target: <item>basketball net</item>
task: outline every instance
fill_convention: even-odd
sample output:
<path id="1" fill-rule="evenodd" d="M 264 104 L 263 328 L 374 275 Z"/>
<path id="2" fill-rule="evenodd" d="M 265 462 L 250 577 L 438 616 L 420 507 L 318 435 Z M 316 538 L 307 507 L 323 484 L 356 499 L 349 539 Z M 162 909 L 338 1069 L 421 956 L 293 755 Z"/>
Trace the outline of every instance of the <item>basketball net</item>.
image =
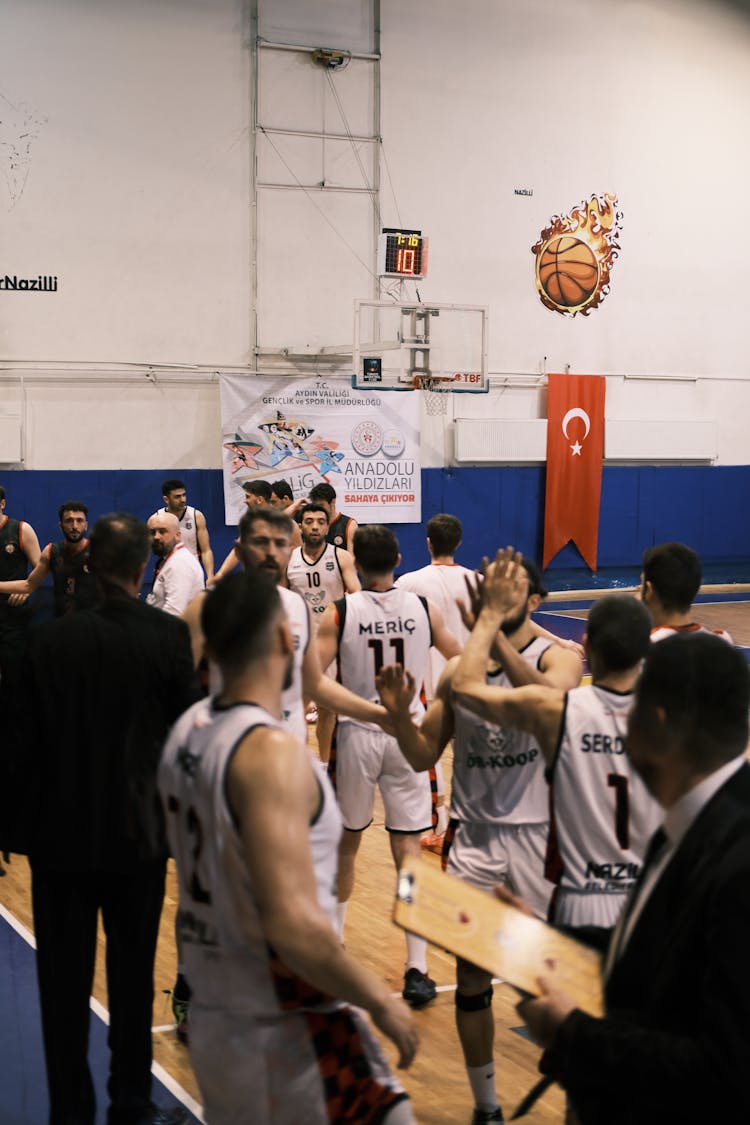
<path id="1" fill-rule="evenodd" d="M 436 379 L 426 375 L 424 376 L 415 376 L 413 383 L 415 389 L 422 392 L 426 410 L 428 416 L 443 416 L 448 414 L 448 395 L 452 381 Z"/>

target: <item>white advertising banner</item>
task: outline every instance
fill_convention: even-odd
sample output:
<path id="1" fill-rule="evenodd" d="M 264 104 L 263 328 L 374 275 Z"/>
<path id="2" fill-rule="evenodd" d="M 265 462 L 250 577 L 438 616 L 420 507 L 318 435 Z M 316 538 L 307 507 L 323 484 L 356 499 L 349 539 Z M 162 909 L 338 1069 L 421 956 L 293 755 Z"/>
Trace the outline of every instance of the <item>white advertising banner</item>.
<path id="1" fill-rule="evenodd" d="M 237 524 L 245 508 L 242 486 L 247 480 L 288 480 L 296 499 L 306 495 L 314 485 L 325 481 L 336 489 L 338 510 L 364 524 L 420 522 L 421 518 L 420 428 L 420 401 L 417 393 L 354 389 L 342 379 L 253 376 L 221 376 L 221 400 L 226 524 Z"/>

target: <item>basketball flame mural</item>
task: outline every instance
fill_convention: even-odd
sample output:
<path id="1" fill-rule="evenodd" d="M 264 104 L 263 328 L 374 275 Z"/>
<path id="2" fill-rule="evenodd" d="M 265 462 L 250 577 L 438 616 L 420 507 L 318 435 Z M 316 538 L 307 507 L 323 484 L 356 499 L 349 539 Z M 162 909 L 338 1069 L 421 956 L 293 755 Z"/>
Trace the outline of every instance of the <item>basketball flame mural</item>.
<path id="1" fill-rule="evenodd" d="M 542 303 L 548 308 L 563 315 L 574 316 L 579 312 L 586 316 L 600 305 L 609 292 L 610 273 L 620 248 L 618 240 L 621 228 L 622 217 L 616 196 L 606 193 L 592 196 L 570 211 L 568 215 L 555 216 L 531 249 L 536 258 L 536 286 Z"/>

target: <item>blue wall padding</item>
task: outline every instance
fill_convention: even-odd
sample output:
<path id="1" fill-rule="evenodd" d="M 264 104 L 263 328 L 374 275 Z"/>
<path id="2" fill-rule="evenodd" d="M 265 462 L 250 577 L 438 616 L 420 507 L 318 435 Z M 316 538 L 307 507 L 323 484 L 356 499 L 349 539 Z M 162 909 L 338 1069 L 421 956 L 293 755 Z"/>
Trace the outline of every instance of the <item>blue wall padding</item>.
<path id="1" fill-rule="evenodd" d="M 644 547 L 674 538 L 690 544 L 706 564 L 727 572 L 716 581 L 746 580 L 750 566 L 750 466 L 604 466 L 599 535 L 599 570 L 614 578 L 638 568 Z M 459 515 L 464 527 L 464 541 L 457 558 L 470 567 L 508 543 L 541 560 L 542 550 L 545 474 L 544 466 L 512 466 L 491 468 L 423 469 L 423 523 L 393 525 L 401 544 L 403 562 L 400 570 L 414 569 L 427 563 L 424 522 L 439 510 Z M 161 504 L 161 482 L 171 475 L 185 480 L 190 502 L 205 513 L 218 566 L 233 542 L 235 530 L 224 525 L 222 474 L 219 470 L 187 470 L 178 472 L 159 470 L 38 471 L 8 470 L 0 478 L 8 493 L 7 514 L 30 521 L 42 544 L 58 537 L 57 506 L 72 497 L 88 504 L 91 520 L 108 511 L 128 510 L 145 519 Z M 549 585 L 590 585 L 592 576 L 575 548 L 568 544 L 551 562 Z"/>

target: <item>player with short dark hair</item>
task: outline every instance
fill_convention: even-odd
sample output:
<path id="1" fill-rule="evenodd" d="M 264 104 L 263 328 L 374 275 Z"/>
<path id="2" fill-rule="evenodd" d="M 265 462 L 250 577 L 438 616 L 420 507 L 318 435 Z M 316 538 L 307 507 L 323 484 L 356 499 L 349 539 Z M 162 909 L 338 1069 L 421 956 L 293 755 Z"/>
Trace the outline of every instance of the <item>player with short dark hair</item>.
<path id="1" fill-rule="evenodd" d="M 188 505 L 185 481 L 177 478 L 170 478 L 161 483 L 165 507 L 152 514 L 168 513 L 175 516 L 180 525 L 181 541 L 187 549 L 203 566 L 208 581 L 214 576 L 214 561 L 205 516 L 200 510 Z"/>
<path id="2" fill-rule="evenodd" d="M 295 639 L 295 656 L 290 684 L 284 694 L 284 723 L 304 743 L 306 734 L 303 698 L 312 698 L 321 705 L 337 713 L 351 714 L 361 721 L 378 723 L 385 718 L 385 710 L 375 703 L 360 698 L 323 674 L 315 645 L 310 643 L 312 631 L 309 609 L 301 595 L 282 586 L 291 554 L 293 521 L 286 512 L 270 507 L 249 507 L 241 517 L 235 547 L 238 559 L 247 570 L 269 573 L 280 587 L 280 593 Z M 190 627 L 196 667 L 203 656 L 205 645 L 201 624 L 201 611 L 205 598 L 210 591 L 204 591 L 193 600 L 183 616 Z"/>
<path id="3" fill-rule="evenodd" d="M 76 500 L 71 500 L 65 502 L 58 507 L 58 520 L 62 521 L 64 514 L 68 512 L 80 512 L 88 519 L 89 510 L 87 505 L 80 501 Z"/>
<path id="4" fill-rule="evenodd" d="M 272 487 L 269 481 L 261 479 L 246 480 L 242 483 L 246 512 L 255 508 L 277 507 L 281 511 L 285 510 L 286 505 L 274 506 L 272 498 Z M 211 580 L 206 582 L 206 586 L 212 586 L 218 583 L 238 566 L 240 561 L 234 545 Z"/>
<path id="5" fill-rule="evenodd" d="M 203 600 L 202 621 L 208 652 L 221 669 L 222 687 L 217 697 L 200 702 L 179 720 L 164 750 L 159 780 L 181 887 L 178 928 L 187 974 L 193 988 L 190 1049 L 208 1120 L 218 1125 L 250 1118 L 258 1125 L 292 1125 L 346 1119 L 404 1125 L 414 1121 L 409 1103 L 358 1009 L 368 1010 L 379 1029 L 397 1045 L 400 1066 L 410 1065 L 418 1040 L 409 1011 L 341 946 L 334 931 L 337 840 L 341 831 L 340 813 L 323 769 L 283 726 L 281 698 L 295 647 L 272 574 L 231 575 Z M 195 850 L 196 824 L 200 827 L 201 852 Z"/>
<path id="6" fill-rule="evenodd" d="M 658 641 L 679 632 L 712 632 L 728 642 L 733 643 L 729 633 L 722 629 L 711 630 L 692 620 L 692 604 L 700 588 L 702 577 L 701 561 L 697 553 L 687 546 L 678 542 L 668 542 L 646 549 L 643 556 L 641 584 L 641 597 L 651 613 L 654 623 L 651 640 Z"/>
<path id="7" fill-rule="evenodd" d="M 302 543 L 292 551 L 286 574 L 287 584 L 304 598 L 311 612 L 314 629 L 328 605 L 344 595 L 359 590 L 360 586 L 352 557 L 349 552 L 327 542 L 328 510 L 322 503 L 310 502 L 302 507 L 299 514 L 299 525 Z M 328 762 L 336 716 L 323 707 L 307 714 L 308 722 L 315 721 L 319 757 L 324 762 Z M 336 676 L 329 668 L 325 674 Z"/>
<path id="8" fill-rule="evenodd" d="M 285 509 L 294 499 L 293 491 L 288 481 L 282 478 L 272 482 L 270 502 L 272 506 L 279 506 Z"/>
<path id="9" fill-rule="evenodd" d="M 456 516 L 445 513 L 438 513 L 430 518 L 426 525 L 426 534 L 433 558 L 453 557 L 461 544 L 463 533 L 462 524 Z"/>
<path id="10" fill-rule="evenodd" d="M 420 726 L 402 695 L 409 697 L 415 686 L 407 676 L 408 689 L 401 688 L 402 670 L 395 674 L 396 689 L 389 678 L 378 679 L 381 700 L 391 713 L 400 750 L 413 770 L 432 769 L 453 738 L 452 817 L 442 853 L 448 870 L 470 884 L 489 891 L 500 881 L 525 894 L 536 916 L 546 918 L 553 885 L 544 875 L 549 833 L 549 798 L 542 755 L 533 735 L 475 714 L 454 694 L 463 661 L 450 660 Z M 517 690 L 526 685 L 544 684 L 566 691 L 579 685 L 582 668 L 579 656 L 536 634 L 531 619 L 546 592 L 538 569 L 531 559 L 519 559 L 523 577 L 509 611 L 494 631 L 492 657 L 484 659 L 482 672 L 488 686 Z M 456 967 L 456 1024 L 475 1104 L 473 1124 L 503 1120 L 496 1093 L 493 1052 L 492 977 L 482 969 L 459 958 Z"/>
<path id="11" fill-rule="evenodd" d="M 654 834 L 642 877 L 612 937 L 605 965 L 605 1014 L 600 1020 L 579 1010 L 550 971 L 539 978 L 539 995 L 518 1005 L 535 1041 L 545 1048 L 541 1065 L 566 1091 L 580 1125 L 613 1125 L 722 1122 L 743 1123 L 750 1120 L 750 1088 L 747 1081 L 747 1028 L 750 1021 L 750 980 L 746 967 L 750 935 L 750 768 L 746 760 L 750 682 L 745 655 L 709 633 L 691 633 L 672 636 L 649 646 L 628 727 L 627 755 L 663 811 L 663 829 Z"/>
<path id="12" fill-rule="evenodd" d="M 394 586 L 393 572 L 400 560 L 398 540 L 390 529 L 375 524 L 358 529 L 354 537 L 355 562 L 364 588 L 329 605 L 322 617 L 318 632 L 319 659 L 325 668 L 337 658 L 339 681 L 359 696 L 376 704 L 379 699 L 375 681 L 381 667 L 396 658 L 409 669 L 421 685 L 432 643 L 448 658 L 458 653 L 461 647 L 445 625 L 441 613 L 431 601 Z M 379 788 L 385 807 L 385 823 L 395 866 L 398 870 L 406 856 L 420 854 L 420 835 L 432 826 L 432 805 L 428 772 L 416 773 L 402 756 L 393 737 L 356 717 L 340 716 L 335 746 L 328 769 L 335 783 L 345 826 L 339 857 L 339 882 L 340 926 L 343 931 L 346 908 L 354 886 L 355 863 L 363 832 L 372 821 L 375 786 Z M 427 976 L 426 941 L 406 933 L 407 959 L 402 996 L 412 1005 L 419 1008 L 435 998 L 435 983 Z M 420 699 L 413 706 L 415 720 L 425 712 Z"/>
<path id="13" fill-rule="evenodd" d="M 460 520 L 452 514 L 440 513 L 429 518 L 426 527 L 430 564 L 418 570 L 402 574 L 396 581 L 397 587 L 428 598 L 440 609 L 447 627 L 462 646 L 470 632 L 463 619 L 459 604 L 463 605 L 468 597 L 467 582 L 474 582 L 474 571 L 455 563 L 454 556 L 461 543 L 463 531 Z M 446 785 L 441 761 L 434 766 L 436 793 L 435 822 L 433 830 L 423 836 L 421 845 L 439 853 L 448 824 L 448 811 L 445 803 Z M 424 685 L 427 702 L 433 699 L 446 662 L 444 656 L 433 647 L 430 652 Z"/>
<path id="14" fill-rule="evenodd" d="M 438 606 L 448 627 L 462 645 L 468 637 L 469 631 L 464 623 L 457 602 L 467 600 L 467 581 L 473 581 L 475 572 L 454 562 L 454 555 L 461 543 L 463 528 L 457 517 L 443 512 L 429 518 L 426 526 L 428 551 L 431 559 L 430 564 L 418 570 L 401 575 L 396 581 L 397 587 L 428 597 Z M 428 700 L 433 698 L 445 664 L 444 658 L 433 649 L 430 655 L 430 663 L 425 685 Z"/>
<path id="15" fill-rule="evenodd" d="M 353 539 L 358 527 L 357 521 L 338 512 L 336 505 L 337 494 L 333 486 L 325 482 L 321 482 L 313 487 L 309 493 L 309 500 L 323 503 L 327 509 L 329 518 L 328 542 L 340 547 L 344 547 L 353 554 Z"/>
<path id="16" fill-rule="evenodd" d="M 272 485 L 266 480 L 257 479 L 244 481 L 242 486 L 245 493 L 245 503 L 249 506 L 262 506 L 269 505 L 272 500 Z"/>
<path id="17" fill-rule="evenodd" d="M 689 611 L 699 590 L 702 578 L 702 567 L 698 554 L 682 543 L 668 542 L 646 549 L 643 556 L 643 581 L 651 584 L 665 610 L 685 612 Z"/>
<path id="18" fill-rule="evenodd" d="M 457 701 L 485 719 L 531 733 L 542 752 L 550 785 L 551 826 L 546 859 L 547 876 L 556 886 L 549 917 L 556 924 L 597 929 L 601 945 L 616 922 L 628 892 L 632 889 L 649 839 L 661 819 L 658 807 L 627 760 L 625 749 L 627 723 L 642 662 L 650 647 L 651 617 L 641 602 L 626 594 L 610 594 L 597 601 L 589 613 L 584 643 L 593 683 L 568 690 L 542 685 L 508 688 L 488 685 L 486 674 L 488 655 L 505 618 L 514 612 L 514 588 L 522 577 L 521 563 L 505 554 L 488 569 L 483 589 L 484 603 L 452 682 Z"/>
<path id="19" fill-rule="evenodd" d="M 17 706 L 18 693 L 21 683 L 21 669 L 31 615 L 23 597 L 14 600 L 12 595 L 0 594 L 0 704 L 4 708 Z M 0 485 L 0 582 L 15 582 L 25 580 L 29 571 L 36 567 L 40 558 L 40 547 L 35 531 L 27 522 L 9 517 L 5 511 L 7 500 L 5 489 Z"/>
<path id="20" fill-rule="evenodd" d="M 98 599 L 97 582 L 89 566 L 89 541 L 86 536 L 88 508 L 82 501 L 70 500 L 60 505 L 58 511 L 59 525 L 63 535 L 62 541 L 48 543 L 42 551 L 38 562 L 27 578 L 8 582 L 0 582 L 0 594 L 11 595 L 8 602 L 12 605 L 20 605 L 41 586 L 50 574 L 53 578 L 55 615 L 59 616 L 94 605 Z"/>

